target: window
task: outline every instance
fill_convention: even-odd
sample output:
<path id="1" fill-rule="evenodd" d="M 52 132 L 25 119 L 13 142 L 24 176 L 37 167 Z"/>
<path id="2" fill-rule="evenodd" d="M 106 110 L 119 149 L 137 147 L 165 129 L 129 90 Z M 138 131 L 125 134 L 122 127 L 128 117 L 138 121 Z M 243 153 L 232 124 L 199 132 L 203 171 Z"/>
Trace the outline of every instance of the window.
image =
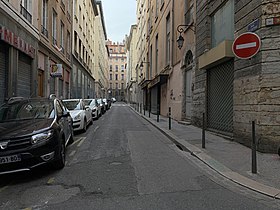
<path id="1" fill-rule="evenodd" d="M 124 80 L 124 74 L 121 74 L 121 79 Z"/>
<path id="2" fill-rule="evenodd" d="M 185 24 L 189 25 L 190 24 L 194 21 L 193 20 L 194 8 L 192 4 L 192 0 L 186 0 L 185 3 Z"/>
<path id="3" fill-rule="evenodd" d="M 158 72 L 159 72 L 158 65 L 158 51 L 159 53 L 158 44 L 158 35 L 157 33 L 156 38 L 155 44 L 156 50 L 155 48 L 156 52 L 155 57 L 156 55 L 155 61 L 155 63 L 156 67 L 155 65 L 155 71 Z"/>
<path id="4" fill-rule="evenodd" d="M 64 53 L 64 24 L 61 20 L 61 29 L 60 33 L 61 31 L 60 36 L 60 40 L 61 52 Z"/>
<path id="5" fill-rule="evenodd" d="M 71 46 L 70 42 L 71 40 L 70 36 L 71 36 L 69 31 L 67 31 L 67 59 L 71 60 L 70 59 L 70 55 L 71 47 L 70 44 Z"/>
<path id="6" fill-rule="evenodd" d="M 116 83 L 116 89 L 118 89 L 118 83 Z"/>
<path id="7" fill-rule="evenodd" d="M 28 22 L 32 23 L 32 16 L 30 12 L 32 11 L 32 1 L 30 0 L 21 0 L 20 9 L 20 13 L 26 18 Z"/>
<path id="8" fill-rule="evenodd" d="M 74 0 L 74 16 L 78 17 L 77 16 L 77 0 Z M 70 4 L 70 3 L 69 2 L 69 4 Z"/>
<path id="9" fill-rule="evenodd" d="M 112 80 L 112 74 L 110 74 L 110 80 Z"/>
<path id="10" fill-rule="evenodd" d="M 124 83 L 121 83 L 121 89 L 124 89 Z"/>
<path id="11" fill-rule="evenodd" d="M 112 83 L 110 83 L 110 89 L 112 89 Z"/>
<path id="12" fill-rule="evenodd" d="M 170 47 L 171 49 L 170 45 L 171 41 L 170 40 L 170 27 L 171 29 L 170 24 L 170 12 L 167 16 L 166 21 L 166 65 L 170 64 Z"/>
<path id="13" fill-rule="evenodd" d="M 212 32 L 211 37 L 211 41 L 212 47 L 215 47 L 220 43 L 225 40 L 234 40 L 234 0 L 229 0 L 226 4 L 213 15 L 211 19 L 211 30 Z"/>
<path id="14" fill-rule="evenodd" d="M 57 45 L 57 12 L 56 14 L 55 10 L 53 10 L 52 25 L 52 32 L 53 44 L 56 45 Z"/>
<path id="15" fill-rule="evenodd" d="M 43 0 L 42 13 L 42 34 L 44 34 L 47 38 L 48 36 L 48 32 L 47 27 L 48 23 L 47 19 L 48 21 L 48 0 Z"/>
<path id="16" fill-rule="evenodd" d="M 121 65 L 121 70 L 123 73 L 124 69 L 124 65 Z"/>
<path id="17" fill-rule="evenodd" d="M 153 65 L 152 60 L 153 48 L 151 44 L 150 49 L 150 78 L 148 79 L 152 79 L 153 73 Z"/>
<path id="18" fill-rule="evenodd" d="M 111 64 L 110 66 L 110 71 L 112 71 L 112 67 L 113 68 Z"/>
<path id="19" fill-rule="evenodd" d="M 118 74 L 115 75 L 115 80 L 118 80 Z"/>
<path id="20" fill-rule="evenodd" d="M 115 68 L 116 71 L 118 71 L 118 65 L 116 65 Z"/>

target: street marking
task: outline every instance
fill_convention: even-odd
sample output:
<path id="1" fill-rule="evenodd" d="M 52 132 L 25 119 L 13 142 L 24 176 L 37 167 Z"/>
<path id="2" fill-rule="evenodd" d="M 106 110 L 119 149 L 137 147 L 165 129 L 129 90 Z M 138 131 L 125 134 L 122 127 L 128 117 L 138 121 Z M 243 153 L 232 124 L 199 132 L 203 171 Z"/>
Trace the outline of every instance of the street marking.
<path id="1" fill-rule="evenodd" d="M 2 192 L 9 187 L 8 186 L 7 184 L 6 186 L 5 186 L 1 188 L 0 187 L 0 192 Z"/>
<path id="2" fill-rule="evenodd" d="M 75 141 L 70 145 L 67 147 L 72 147 L 74 145 L 78 143 L 85 138 L 83 137 L 81 137 Z"/>
<path id="3" fill-rule="evenodd" d="M 256 42 L 253 42 L 244 44 L 236 45 L 236 49 L 243 49 L 252 48 L 257 46 L 257 43 Z"/>
<path id="4" fill-rule="evenodd" d="M 76 151 L 75 150 L 73 151 L 69 154 L 70 157 L 75 155 Z"/>
<path id="5" fill-rule="evenodd" d="M 98 125 L 94 130 L 93 132 L 97 132 L 96 131 L 99 127 Z"/>
<path id="6" fill-rule="evenodd" d="M 84 142 L 86 138 L 84 137 L 79 143 L 77 146 L 78 147 L 80 147 Z"/>
<path id="7" fill-rule="evenodd" d="M 53 184 L 55 182 L 55 178 L 50 178 L 47 183 L 48 184 Z"/>

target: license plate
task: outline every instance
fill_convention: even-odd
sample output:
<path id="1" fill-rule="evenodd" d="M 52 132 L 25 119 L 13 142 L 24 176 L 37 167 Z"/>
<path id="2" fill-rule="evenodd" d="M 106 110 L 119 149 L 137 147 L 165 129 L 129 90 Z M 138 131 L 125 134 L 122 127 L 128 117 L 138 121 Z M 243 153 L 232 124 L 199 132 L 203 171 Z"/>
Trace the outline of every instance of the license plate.
<path id="1" fill-rule="evenodd" d="M 4 164 L 8 163 L 17 162 L 21 161 L 21 156 L 19 155 L 14 155 L 10 156 L 0 157 L 0 164 Z"/>

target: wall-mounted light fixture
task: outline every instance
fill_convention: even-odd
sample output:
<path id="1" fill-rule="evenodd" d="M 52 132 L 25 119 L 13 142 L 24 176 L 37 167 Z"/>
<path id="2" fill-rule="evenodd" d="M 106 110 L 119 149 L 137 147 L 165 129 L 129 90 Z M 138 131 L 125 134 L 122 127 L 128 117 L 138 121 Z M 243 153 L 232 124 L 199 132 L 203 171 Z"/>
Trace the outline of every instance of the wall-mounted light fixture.
<path id="1" fill-rule="evenodd" d="M 142 73 L 144 65 L 142 64 L 146 63 L 149 64 L 151 62 L 146 62 L 142 61 L 139 67 L 140 67 L 141 74 L 139 76 L 141 79 L 143 77 L 143 73 Z"/>
<path id="2" fill-rule="evenodd" d="M 195 26 L 193 25 L 178 25 L 177 27 L 177 31 L 180 33 L 178 38 L 177 41 L 178 48 L 181 49 L 183 45 L 184 41 L 184 39 L 181 34 L 183 31 L 184 33 L 184 27 L 189 27 L 189 29 L 191 29 L 195 34 Z"/>

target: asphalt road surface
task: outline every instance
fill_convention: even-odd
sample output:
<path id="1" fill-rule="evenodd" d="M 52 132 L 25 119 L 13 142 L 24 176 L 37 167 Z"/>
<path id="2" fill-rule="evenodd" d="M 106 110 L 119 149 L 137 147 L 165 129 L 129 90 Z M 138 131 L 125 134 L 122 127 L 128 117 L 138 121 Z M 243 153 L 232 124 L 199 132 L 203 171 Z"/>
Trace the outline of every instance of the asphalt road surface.
<path id="1" fill-rule="evenodd" d="M 137 114 L 126 104 L 115 103 L 102 117 L 89 126 L 86 133 L 76 133 L 74 143 L 67 148 L 67 163 L 65 169 L 58 171 L 54 171 L 47 167 L 41 167 L 31 172 L 0 176 L 0 209 L 23 209 L 27 210 L 36 209 L 66 209 L 85 210 L 90 209 L 103 210 L 135 210 L 142 209 L 146 210 L 189 209 L 219 209 L 223 210 L 228 209 L 280 209 L 280 202 L 241 187 L 221 177 L 188 153 L 180 150 L 168 139 L 155 128 Z"/>

